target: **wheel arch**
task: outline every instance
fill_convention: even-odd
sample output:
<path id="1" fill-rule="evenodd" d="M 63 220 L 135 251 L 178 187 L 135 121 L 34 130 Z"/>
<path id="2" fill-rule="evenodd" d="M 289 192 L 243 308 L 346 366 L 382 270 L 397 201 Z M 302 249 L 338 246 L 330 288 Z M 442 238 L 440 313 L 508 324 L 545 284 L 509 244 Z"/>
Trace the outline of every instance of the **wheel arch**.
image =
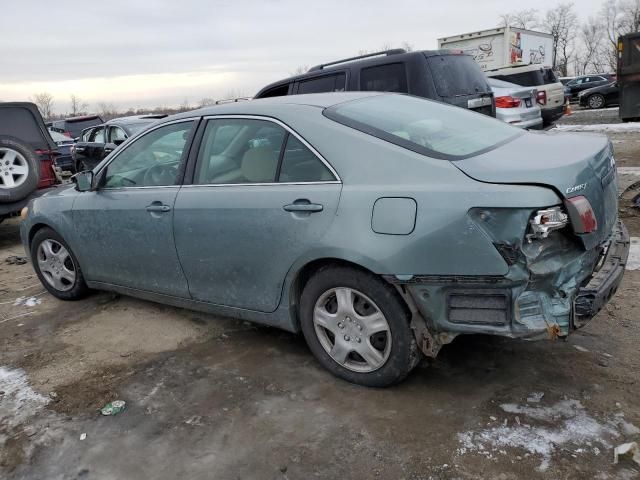
<path id="1" fill-rule="evenodd" d="M 308 261 L 299 267 L 293 275 L 287 291 L 289 314 L 293 325 L 296 331 L 300 331 L 300 315 L 299 311 L 300 299 L 303 289 L 311 277 L 321 269 L 328 267 L 347 267 L 377 277 L 386 283 L 382 276 L 374 271 L 375 266 L 360 262 L 353 259 L 348 259 L 336 256 L 329 256 L 312 259 Z M 405 308 L 409 309 L 404 298 L 390 285 L 390 291 L 400 299 Z"/>

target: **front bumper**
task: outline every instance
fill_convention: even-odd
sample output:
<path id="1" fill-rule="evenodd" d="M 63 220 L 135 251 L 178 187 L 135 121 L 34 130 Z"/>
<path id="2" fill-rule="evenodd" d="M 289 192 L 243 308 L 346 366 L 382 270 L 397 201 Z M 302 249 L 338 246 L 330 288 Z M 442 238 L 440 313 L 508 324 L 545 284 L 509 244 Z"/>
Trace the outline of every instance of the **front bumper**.
<path id="1" fill-rule="evenodd" d="M 600 311 L 615 293 L 622 280 L 630 246 L 628 232 L 619 220 L 606 243 L 587 251 L 568 240 L 552 249 L 548 245 L 559 242 L 558 237 L 546 245 L 542 243 L 527 245 L 529 259 L 525 265 L 522 257 L 516 258 L 505 276 L 470 276 L 426 275 L 405 277 L 385 276 L 386 280 L 398 286 L 400 292 L 424 320 L 427 329 L 434 338 L 452 338 L 459 334 L 488 334 L 532 340 L 565 337 L 574 330 L 583 326 Z M 539 250 L 543 253 L 536 257 L 531 256 L 531 250 Z"/>

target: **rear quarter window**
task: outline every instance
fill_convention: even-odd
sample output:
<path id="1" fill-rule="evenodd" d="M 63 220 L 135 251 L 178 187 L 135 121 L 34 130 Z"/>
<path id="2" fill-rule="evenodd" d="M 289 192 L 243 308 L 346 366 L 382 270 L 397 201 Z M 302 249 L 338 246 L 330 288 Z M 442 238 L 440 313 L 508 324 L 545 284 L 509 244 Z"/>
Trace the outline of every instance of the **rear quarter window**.
<path id="1" fill-rule="evenodd" d="M 452 54 L 427 57 L 429 67 L 438 95 L 442 97 L 453 97 L 461 95 L 473 95 L 481 93 L 487 93 L 491 91 L 484 74 L 473 58 L 467 55 L 460 55 Z"/>
<path id="2" fill-rule="evenodd" d="M 470 157 L 486 152 L 523 134 L 521 130 L 488 116 L 424 98 L 405 95 L 381 94 L 334 105 L 324 110 L 323 114 L 334 121 L 378 138 L 427 156 L 445 160 L 456 160 Z"/>
<path id="3" fill-rule="evenodd" d="M 407 77 L 404 63 L 393 63 L 365 68 L 360 71 L 360 89 L 363 91 L 371 91 L 408 93 L 407 82 Z"/>

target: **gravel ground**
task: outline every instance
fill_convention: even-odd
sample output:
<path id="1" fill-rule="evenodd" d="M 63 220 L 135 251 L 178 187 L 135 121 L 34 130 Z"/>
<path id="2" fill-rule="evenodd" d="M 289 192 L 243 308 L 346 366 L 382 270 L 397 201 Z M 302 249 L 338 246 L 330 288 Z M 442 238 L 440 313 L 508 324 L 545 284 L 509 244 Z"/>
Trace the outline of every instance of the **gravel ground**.
<path id="1" fill-rule="evenodd" d="M 627 271 L 620 291 L 591 323 L 564 342 L 526 342 L 482 336 L 461 337 L 444 348 L 436 361 L 424 361 L 403 385 L 381 390 L 355 387 L 332 377 L 315 362 L 301 337 L 277 330 L 99 292 L 80 302 L 62 303 L 44 292 L 29 265 L 4 264 L 5 257 L 22 254 L 15 220 L 0 226 L 0 478 L 31 479 L 217 478 L 226 479 L 268 479 L 347 478 L 416 479 L 639 478 L 640 467 L 630 462 L 612 465 L 614 446 L 640 438 L 640 377 L 639 270 Z M 618 165 L 640 168 L 640 146 L 632 134 L 613 135 Z M 97 409 L 115 398 L 127 401 L 126 412 L 114 417 L 101 416 Z M 634 236 L 640 236 L 636 210 L 626 204 L 621 211 Z M 630 172 L 620 180 L 629 183 L 640 176 Z M 598 122 L 584 113 L 584 121 Z"/>

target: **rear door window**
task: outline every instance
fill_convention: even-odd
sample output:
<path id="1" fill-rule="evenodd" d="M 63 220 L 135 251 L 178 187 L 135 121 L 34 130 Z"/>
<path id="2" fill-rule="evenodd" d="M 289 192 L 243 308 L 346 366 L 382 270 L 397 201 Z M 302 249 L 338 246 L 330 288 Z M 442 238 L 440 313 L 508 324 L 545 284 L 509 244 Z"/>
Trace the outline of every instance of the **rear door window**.
<path id="1" fill-rule="evenodd" d="M 506 74 L 491 76 L 494 78 L 505 81 L 517 84 L 523 86 L 538 86 L 546 84 L 542 70 L 534 70 L 534 71 Z"/>
<path id="2" fill-rule="evenodd" d="M 101 127 L 94 129 L 91 133 L 88 141 L 94 143 L 105 143 L 105 129 L 104 127 Z"/>
<path id="3" fill-rule="evenodd" d="M 346 73 L 338 73 L 340 74 L 329 75 L 311 79 L 300 82 L 298 88 L 298 94 L 322 93 L 327 92 L 340 92 L 345 91 L 346 81 Z"/>
<path id="4" fill-rule="evenodd" d="M 408 93 L 406 72 L 404 64 L 400 63 L 395 63 L 365 68 L 362 69 L 360 75 L 360 89 L 364 91 L 398 92 L 403 93 Z"/>
<path id="5" fill-rule="evenodd" d="M 487 83 L 485 75 L 480 68 L 470 56 L 466 55 L 444 55 L 427 57 L 428 63 L 438 95 L 442 97 L 453 97 L 463 95 L 475 95 L 481 93 L 489 93 L 491 90 Z"/>

